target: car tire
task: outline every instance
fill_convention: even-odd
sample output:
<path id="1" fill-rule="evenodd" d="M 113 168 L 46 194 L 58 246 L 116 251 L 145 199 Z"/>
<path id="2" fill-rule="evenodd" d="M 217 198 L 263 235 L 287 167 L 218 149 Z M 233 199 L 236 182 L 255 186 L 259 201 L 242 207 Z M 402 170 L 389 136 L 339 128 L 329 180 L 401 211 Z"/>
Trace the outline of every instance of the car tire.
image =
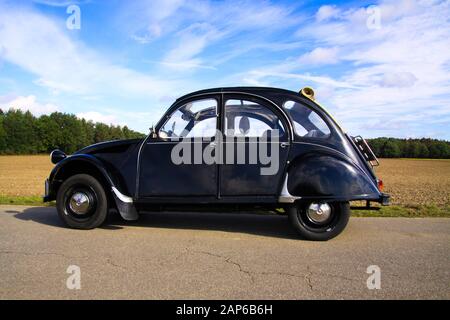
<path id="1" fill-rule="evenodd" d="M 350 207 L 348 202 L 332 202 L 328 203 L 322 202 L 304 202 L 291 205 L 287 209 L 288 214 L 292 225 L 302 238 L 309 240 L 320 241 L 325 241 L 333 238 L 340 234 L 345 228 L 348 223 L 350 215 Z M 325 216 L 325 212 L 329 212 L 329 214 Z M 319 214 L 318 212 L 323 212 Z"/>
<path id="2" fill-rule="evenodd" d="M 78 229 L 92 229 L 98 227 L 105 221 L 108 210 L 108 198 L 103 187 L 99 181 L 92 176 L 85 174 L 77 174 L 72 176 L 62 183 L 58 191 L 56 199 L 56 203 L 58 215 L 67 226 Z"/>

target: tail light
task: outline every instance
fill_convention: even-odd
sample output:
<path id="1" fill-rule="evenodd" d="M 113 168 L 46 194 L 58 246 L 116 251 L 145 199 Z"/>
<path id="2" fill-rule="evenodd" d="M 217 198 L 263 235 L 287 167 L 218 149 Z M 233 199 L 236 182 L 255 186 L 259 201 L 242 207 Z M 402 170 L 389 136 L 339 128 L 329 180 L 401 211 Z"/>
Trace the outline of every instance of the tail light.
<path id="1" fill-rule="evenodd" d="M 383 186 L 383 181 L 381 179 L 377 179 L 377 186 L 379 191 L 382 192 L 383 190 L 384 184 Z"/>

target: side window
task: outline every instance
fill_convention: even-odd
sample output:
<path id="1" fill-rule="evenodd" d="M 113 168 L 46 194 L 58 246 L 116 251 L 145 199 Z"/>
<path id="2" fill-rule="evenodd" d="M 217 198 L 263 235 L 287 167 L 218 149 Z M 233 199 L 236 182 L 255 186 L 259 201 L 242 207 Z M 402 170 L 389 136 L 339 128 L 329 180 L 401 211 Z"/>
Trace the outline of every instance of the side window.
<path id="1" fill-rule="evenodd" d="M 225 102 L 225 135 L 230 136 L 261 137 L 264 135 L 275 135 L 283 136 L 285 132 L 281 122 L 276 114 L 268 108 L 258 103 L 246 100 L 230 99 Z"/>
<path id="2" fill-rule="evenodd" d="M 161 128 L 159 132 L 160 137 L 164 138 L 203 137 L 209 138 L 214 136 L 216 132 L 217 118 L 217 101 L 214 99 L 204 99 L 202 100 L 192 101 L 181 106 L 172 113 Z"/>
<path id="3" fill-rule="evenodd" d="M 301 137 L 322 138 L 328 138 L 330 135 L 330 129 L 322 118 L 314 111 L 301 103 L 289 100 L 284 103 L 283 107 L 290 117 L 291 117 L 296 135 Z"/>

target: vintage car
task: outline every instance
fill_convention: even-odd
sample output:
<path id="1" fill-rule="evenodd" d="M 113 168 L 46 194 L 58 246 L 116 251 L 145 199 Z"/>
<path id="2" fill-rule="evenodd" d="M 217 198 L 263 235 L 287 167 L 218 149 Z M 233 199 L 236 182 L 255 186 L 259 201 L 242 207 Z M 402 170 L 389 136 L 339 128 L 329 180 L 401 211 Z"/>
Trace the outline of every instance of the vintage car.
<path id="1" fill-rule="evenodd" d="M 125 220 L 137 220 L 139 212 L 158 210 L 207 210 L 218 211 L 263 209 L 287 213 L 292 224 L 302 238 L 313 240 L 327 240 L 339 234 L 347 225 L 350 214 L 349 201 L 360 200 L 366 201 L 366 208 L 371 208 L 370 201 L 388 205 L 389 195 L 382 193 L 382 181 L 378 179 L 371 168 L 379 162 L 363 138 L 348 136 L 327 111 L 315 101 L 313 89 L 307 87 L 298 92 L 275 88 L 255 87 L 231 87 L 203 90 L 188 94 L 176 100 L 145 138 L 98 143 L 84 148 L 69 156 L 58 150 L 51 152 L 51 161 L 56 164 L 45 184 L 44 201 L 56 200 L 58 214 L 68 227 L 83 229 L 95 228 L 103 223 L 110 209 L 116 209 Z"/>

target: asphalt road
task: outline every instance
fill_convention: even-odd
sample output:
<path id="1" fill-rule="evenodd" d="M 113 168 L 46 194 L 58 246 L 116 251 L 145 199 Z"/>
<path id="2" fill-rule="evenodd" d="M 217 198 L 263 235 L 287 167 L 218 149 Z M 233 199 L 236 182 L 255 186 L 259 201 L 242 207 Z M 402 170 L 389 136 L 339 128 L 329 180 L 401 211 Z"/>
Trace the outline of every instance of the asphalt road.
<path id="1" fill-rule="evenodd" d="M 145 213 L 137 223 L 126 223 L 114 212 L 104 227 L 90 231 L 72 230 L 63 227 L 54 208 L 11 206 L 0 206 L 0 298 L 65 299 L 129 298 L 142 299 L 204 299 L 334 299 L 365 298 L 422 299 L 439 298 L 450 299 L 450 219 L 428 218 L 352 218 L 345 232 L 329 242 L 312 242 L 299 240 L 284 216 L 241 214 L 179 213 Z M 368 290 L 366 282 L 369 276 L 366 272 L 369 265 L 378 265 L 381 272 L 381 289 Z M 79 265 L 81 289 L 68 289 L 66 285 L 68 265 Z"/>

